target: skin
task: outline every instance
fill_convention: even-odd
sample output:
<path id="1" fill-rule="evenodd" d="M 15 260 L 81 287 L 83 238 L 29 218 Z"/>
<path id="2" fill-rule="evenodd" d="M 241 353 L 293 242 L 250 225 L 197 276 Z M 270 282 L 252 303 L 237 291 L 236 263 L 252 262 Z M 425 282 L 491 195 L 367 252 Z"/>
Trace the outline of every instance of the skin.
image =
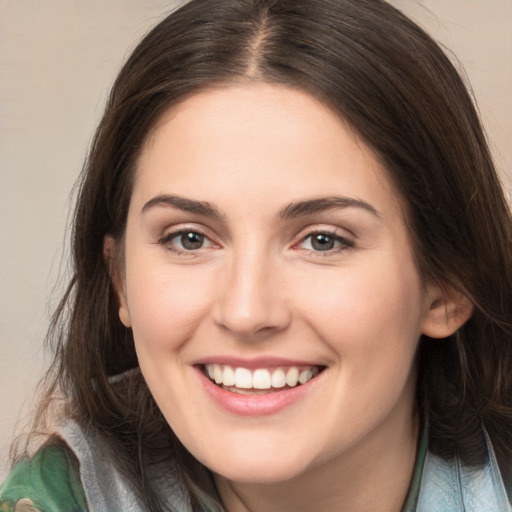
<path id="1" fill-rule="evenodd" d="M 415 357 L 419 336 L 444 337 L 456 330 L 470 314 L 470 307 L 449 289 L 422 282 L 411 249 L 401 201 L 376 157 L 344 122 L 314 98 L 302 92 L 278 85 L 240 84 L 202 91 L 169 110 L 148 139 L 138 165 L 128 216 L 125 243 L 125 265 L 117 282 L 121 322 L 132 328 L 141 370 L 159 406 L 177 436 L 195 457 L 213 471 L 221 497 L 229 512 L 332 510 L 399 510 L 407 492 L 414 464 L 419 427 L 414 409 Z M 261 357 L 299 360 L 324 368 L 299 400 L 273 414 L 240 416 L 219 406 L 205 390 L 197 364 L 212 357 L 248 360 Z M 333 196 L 350 200 L 334 207 L 291 213 L 290 205 Z M 191 232 L 205 236 L 197 248 L 185 251 L 181 234 Z M 312 243 L 319 232 L 333 238 L 332 248 L 321 251 Z M 161 198 L 167 195 L 207 203 L 207 209 L 188 211 L 192 203 Z M 107 255 L 115 242 L 106 239 Z"/>

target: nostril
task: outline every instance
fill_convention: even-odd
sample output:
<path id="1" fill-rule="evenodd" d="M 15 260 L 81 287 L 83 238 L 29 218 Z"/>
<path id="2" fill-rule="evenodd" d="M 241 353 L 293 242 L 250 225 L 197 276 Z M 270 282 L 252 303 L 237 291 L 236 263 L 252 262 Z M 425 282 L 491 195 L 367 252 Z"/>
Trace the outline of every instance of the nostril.
<path id="1" fill-rule="evenodd" d="M 214 313 L 214 319 L 219 328 L 236 336 L 244 339 L 254 337 L 259 338 L 266 337 L 287 328 L 290 323 L 291 318 L 291 314 L 287 307 L 284 303 L 278 304 L 272 304 L 269 298 L 266 302 L 260 304 L 252 303 L 235 302 L 232 298 L 228 300 L 232 303 L 225 303 L 219 306 Z"/>
<path id="2" fill-rule="evenodd" d="M 276 275 L 282 275 L 279 268 L 270 261 L 267 252 L 263 252 L 260 240 L 257 244 L 249 241 L 243 244 L 243 253 L 238 253 L 235 247 L 231 268 L 227 268 L 224 275 L 219 275 L 218 288 L 214 305 L 212 309 L 214 319 L 219 327 L 241 338 L 266 337 L 289 326 L 291 316 L 288 302 L 283 298 L 283 293 L 286 288 L 280 284 L 280 279 Z"/>

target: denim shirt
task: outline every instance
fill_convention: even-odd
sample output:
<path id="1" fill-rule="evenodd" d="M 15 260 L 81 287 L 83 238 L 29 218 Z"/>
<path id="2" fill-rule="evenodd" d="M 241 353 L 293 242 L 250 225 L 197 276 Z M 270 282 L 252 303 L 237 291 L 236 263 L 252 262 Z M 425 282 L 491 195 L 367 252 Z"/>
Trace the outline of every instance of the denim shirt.
<path id="1" fill-rule="evenodd" d="M 425 427 L 419 446 L 416 464 L 408 496 L 401 512 L 507 512 L 512 510 L 504 483 L 501 477 L 493 448 L 487 435 L 486 436 L 489 459 L 486 465 L 481 468 L 473 468 L 463 465 L 457 457 L 446 460 L 428 451 L 428 433 Z"/>

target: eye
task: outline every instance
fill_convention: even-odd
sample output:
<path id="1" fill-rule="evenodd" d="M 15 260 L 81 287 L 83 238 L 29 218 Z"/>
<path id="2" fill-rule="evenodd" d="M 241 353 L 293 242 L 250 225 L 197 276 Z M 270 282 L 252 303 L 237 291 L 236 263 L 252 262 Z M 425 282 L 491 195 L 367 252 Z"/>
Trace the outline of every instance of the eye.
<path id="1" fill-rule="evenodd" d="M 184 230 L 178 232 L 170 233 L 160 240 L 160 243 L 172 251 L 180 253 L 182 252 L 195 251 L 212 246 L 213 244 L 206 236 L 198 232 L 190 230 Z"/>
<path id="2" fill-rule="evenodd" d="M 317 233 L 312 233 L 303 238 L 300 244 L 300 247 L 307 250 L 317 252 L 324 252 L 342 250 L 349 247 L 353 247 L 353 243 L 349 240 L 334 233 L 328 232 L 315 232 Z"/>

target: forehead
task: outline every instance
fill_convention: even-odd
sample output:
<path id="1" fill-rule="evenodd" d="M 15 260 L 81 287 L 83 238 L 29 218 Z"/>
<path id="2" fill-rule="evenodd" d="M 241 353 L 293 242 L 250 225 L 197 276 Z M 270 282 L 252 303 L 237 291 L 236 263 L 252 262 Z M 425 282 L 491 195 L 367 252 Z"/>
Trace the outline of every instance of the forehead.
<path id="1" fill-rule="evenodd" d="M 269 194 L 280 191 L 284 199 L 298 195 L 323 196 L 344 191 L 355 197 L 379 194 L 395 207 L 401 201 L 379 160 L 343 119 L 315 98 L 299 90 L 279 85 L 257 84 L 245 84 L 208 89 L 191 96 L 169 109 L 156 124 L 146 142 L 137 166 L 134 194 L 147 196 L 168 192 L 201 195 L 222 198 L 222 187 L 228 185 L 249 198 L 265 186 Z"/>

